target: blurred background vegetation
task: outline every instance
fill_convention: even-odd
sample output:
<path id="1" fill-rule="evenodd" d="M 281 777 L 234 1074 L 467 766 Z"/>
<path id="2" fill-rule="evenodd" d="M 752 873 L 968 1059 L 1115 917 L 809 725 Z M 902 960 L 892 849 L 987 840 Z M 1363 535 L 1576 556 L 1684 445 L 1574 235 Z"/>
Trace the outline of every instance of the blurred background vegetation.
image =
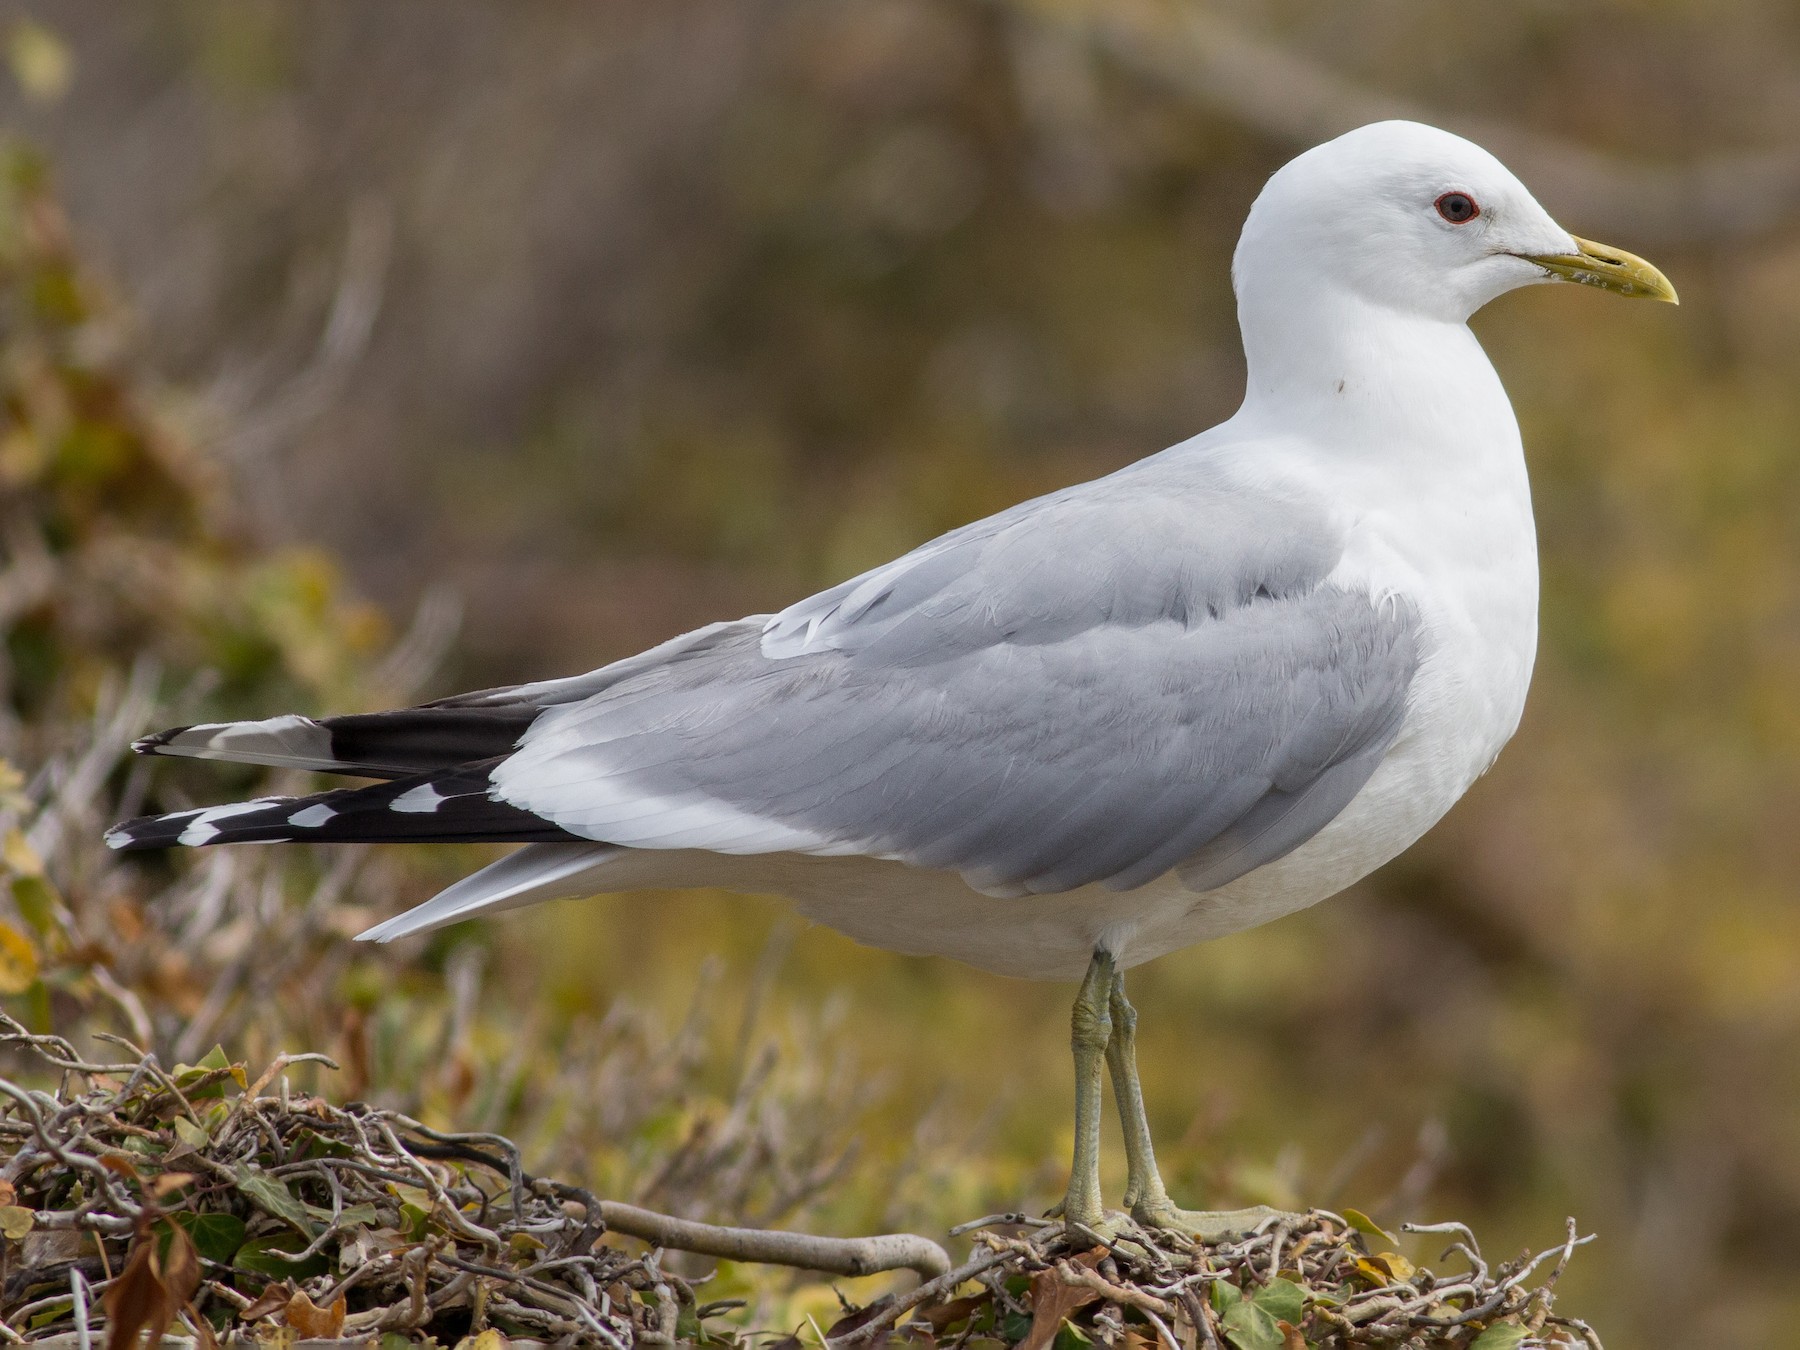
<path id="1" fill-rule="evenodd" d="M 1149 1105 L 1183 1199 L 1356 1204 L 1384 1220 L 1464 1218 L 1494 1251 L 1557 1239 L 1565 1213 L 1602 1234 L 1564 1281 L 1569 1305 L 1619 1346 L 1793 1344 L 1800 1306 L 1800 176 L 1800 11 L 1775 0 L 1535 0 L 1477 11 L 1427 0 L 1218 0 L 1203 8 L 1119 0 L 612 0 L 607 5 L 66 0 L 0 6 L 10 80 L 0 98 L 0 757 L 8 903 L 0 917 L 0 990 L 41 1028 L 116 1030 L 175 1058 L 328 1049 L 346 1065 L 320 1087 L 519 1136 L 539 1168 L 579 1172 L 602 1191 L 706 1218 L 933 1232 L 992 1208 L 1042 1208 L 1060 1195 L 1068 1149 L 1067 991 L 860 949 L 741 897 L 644 895 L 560 904 L 373 954 L 344 939 L 475 865 L 483 851 L 222 850 L 125 868 L 97 848 L 109 816 L 260 787 L 248 770 L 120 763 L 122 742 L 146 727 L 227 715 L 355 709 L 587 668 L 711 619 L 772 608 L 1021 497 L 1109 470 L 1229 415 L 1242 382 L 1227 260 L 1262 179 L 1298 148 L 1371 117 L 1406 111 L 1477 136 L 1507 159 L 1569 228 L 1652 256 L 1681 287 L 1683 308 L 1620 305 L 1572 288 L 1510 296 L 1476 321 L 1518 407 L 1536 485 L 1545 576 L 1543 650 L 1523 730 L 1491 774 L 1429 839 L 1348 896 L 1273 926 L 1162 960 L 1136 977 Z M 785 1314 L 829 1292 L 761 1283 Z"/>

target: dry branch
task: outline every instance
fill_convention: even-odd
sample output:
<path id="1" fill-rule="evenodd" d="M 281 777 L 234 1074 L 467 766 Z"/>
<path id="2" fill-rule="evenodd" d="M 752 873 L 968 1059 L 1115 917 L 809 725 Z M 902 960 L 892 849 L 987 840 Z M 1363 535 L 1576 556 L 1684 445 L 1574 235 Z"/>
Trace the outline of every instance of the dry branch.
<path id="1" fill-rule="evenodd" d="M 925 1280 L 944 1274 L 952 1268 L 947 1253 L 936 1243 L 914 1234 L 884 1234 L 850 1240 L 760 1229 L 709 1225 L 669 1216 L 619 1202 L 601 1200 L 599 1209 L 608 1229 L 668 1248 L 739 1261 L 786 1265 L 831 1274 L 859 1276 L 899 1269 L 915 1270 Z"/>
<path id="2" fill-rule="evenodd" d="M 600 1240 L 609 1229 L 667 1248 L 850 1275 L 910 1268 L 929 1278 L 950 1268 L 944 1250 L 922 1237 L 900 1234 L 848 1240 L 702 1224 L 596 1198 L 582 1188 L 528 1174 L 513 1143 L 498 1134 L 445 1134 L 402 1114 L 355 1103 L 341 1108 L 316 1097 L 261 1096 L 289 1065 L 321 1056 L 282 1056 L 254 1081 L 219 1057 L 165 1071 L 152 1055 L 117 1063 L 90 1063 L 58 1036 L 37 1036 L 0 1013 L 0 1042 L 60 1076 L 55 1091 L 35 1090 L 0 1077 L 0 1223 L 9 1234 L 0 1268 L 0 1338 L 35 1340 L 65 1332 L 103 1309 L 110 1318 L 129 1279 L 134 1313 L 148 1326 L 205 1318 L 218 1334 L 274 1318 L 297 1330 L 324 1325 L 336 1336 L 387 1332 L 444 1337 L 482 1320 L 513 1335 L 617 1349 L 663 1335 L 672 1308 L 701 1314 L 690 1286 L 657 1263 Z M 196 1273 L 177 1285 L 167 1273 L 178 1268 Z"/>
<path id="3" fill-rule="evenodd" d="M 1451 1239 L 1442 1257 L 1468 1269 L 1441 1276 L 1382 1246 L 1399 1240 L 1323 1211 L 1234 1240 L 1199 1244 L 1125 1224 L 1116 1236 L 1008 1214 L 979 1221 L 972 1258 L 954 1269 L 938 1244 L 906 1233 L 847 1240 L 699 1223 L 597 1198 L 582 1188 L 527 1173 L 516 1145 L 499 1134 L 442 1132 L 397 1112 L 265 1090 L 304 1055 L 282 1057 L 254 1080 L 219 1056 L 165 1070 L 152 1055 L 98 1064 L 0 1014 L 0 1041 L 57 1083 L 50 1091 L 0 1079 L 0 1336 L 14 1343 L 184 1324 L 202 1336 L 291 1333 L 305 1339 L 390 1335 L 452 1343 L 488 1326 L 507 1337 L 616 1350 L 707 1343 L 743 1347 L 742 1329 L 715 1322 L 734 1302 L 699 1303 L 692 1284 L 662 1268 L 658 1258 L 606 1242 L 608 1231 L 685 1252 L 855 1276 L 909 1268 L 923 1282 L 847 1312 L 825 1335 L 837 1350 L 878 1349 L 893 1339 L 1045 1350 L 1071 1322 L 1088 1342 L 1129 1350 L 1286 1350 L 1298 1337 L 1320 1350 L 1363 1350 L 1400 1344 L 1456 1350 L 1533 1344 L 1599 1346 L 1590 1328 L 1552 1314 L 1552 1290 L 1580 1242 L 1572 1220 L 1564 1240 L 1540 1253 L 1490 1265 L 1464 1225 L 1423 1228 Z"/>

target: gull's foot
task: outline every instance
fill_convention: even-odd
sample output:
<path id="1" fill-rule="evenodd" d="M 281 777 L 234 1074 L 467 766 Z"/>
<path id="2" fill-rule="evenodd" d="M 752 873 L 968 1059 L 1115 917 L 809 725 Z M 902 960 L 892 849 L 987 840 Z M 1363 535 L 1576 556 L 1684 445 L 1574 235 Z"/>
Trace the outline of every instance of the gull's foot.
<path id="1" fill-rule="evenodd" d="M 1132 1217 L 1146 1228 L 1178 1233 L 1197 1240 L 1214 1242 L 1247 1234 L 1273 1220 L 1297 1223 L 1305 1216 L 1264 1205 L 1229 1211 L 1197 1211 L 1180 1209 L 1165 1199 L 1158 1202 L 1141 1202 L 1134 1207 Z"/>
<path id="2" fill-rule="evenodd" d="M 1069 1216 L 1064 1205 L 1059 1204 L 1046 1211 L 1045 1217 L 1062 1220 L 1066 1228 L 1086 1230 L 1107 1245 L 1140 1234 L 1139 1226 L 1133 1215 L 1120 1210 L 1106 1209 L 1090 1216 L 1086 1215 Z"/>

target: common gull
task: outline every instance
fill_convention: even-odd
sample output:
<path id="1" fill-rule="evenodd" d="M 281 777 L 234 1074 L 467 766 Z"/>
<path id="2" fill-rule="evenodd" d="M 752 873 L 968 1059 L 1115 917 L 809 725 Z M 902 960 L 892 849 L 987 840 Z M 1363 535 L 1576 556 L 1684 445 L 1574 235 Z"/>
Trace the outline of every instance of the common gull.
<path id="1" fill-rule="evenodd" d="M 1271 1212 L 1177 1210 L 1159 1177 L 1138 1081 L 1123 971 L 1168 952 L 1290 914 L 1338 892 L 1411 845 L 1486 771 L 1520 720 L 1536 646 L 1538 574 L 1526 469 L 1513 409 L 1466 320 L 1502 292 L 1555 279 L 1674 302 L 1673 287 L 1646 261 L 1566 233 L 1493 156 L 1457 136 L 1409 122 L 1368 125 L 1302 154 L 1273 175 L 1251 208 L 1232 266 L 1248 374 L 1244 403 L 1227 422 L 1109 476 L 1017 505 L 773 614 L 716 623 L 585 675 L 478 692 L 391 713 L 198 725 L 148 736 L 135 749 L 386 780 L 374 785 L 131 820 L 107 835 L 115 849 L 253 841 L 510 841 L 526 846 L 361 936 L 381 942 L 546 899 L 652 887 L 709 887 L 786 896 L 808 917 L 879 948 L 944 955 L 1005 975 L 1082 981 L 1073 1012 L 1077 1142 L 1063 1215 L 1094 1227 L 1105 1223 L 1098 1167 L 1102 1074 L 1111 1071 L 1128 1157 L 1127 1207 L 1139 1222 L 1211 1236 L 1253 1226 Z"/>

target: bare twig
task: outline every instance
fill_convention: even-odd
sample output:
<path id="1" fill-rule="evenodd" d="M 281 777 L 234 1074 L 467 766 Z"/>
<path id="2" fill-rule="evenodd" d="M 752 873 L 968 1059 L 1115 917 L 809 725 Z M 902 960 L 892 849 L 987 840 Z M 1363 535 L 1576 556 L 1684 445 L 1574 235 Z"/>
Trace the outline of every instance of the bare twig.
<path id="1" fill-rule="evenodd" d="M 852 1239 L 829 1238 L 804 1234 L 702 1224 L 612 1201 L 600 1201 L 600 1212 L 608 1228 L 664 1247 L 734 1260 L 786 1265 L 833 1274 L 856 1276 L 907 1268 L 926 1278 L 944 1275 L 952 1265 L 941 1245 L 913 1234 L 888 1234 Z"/>

